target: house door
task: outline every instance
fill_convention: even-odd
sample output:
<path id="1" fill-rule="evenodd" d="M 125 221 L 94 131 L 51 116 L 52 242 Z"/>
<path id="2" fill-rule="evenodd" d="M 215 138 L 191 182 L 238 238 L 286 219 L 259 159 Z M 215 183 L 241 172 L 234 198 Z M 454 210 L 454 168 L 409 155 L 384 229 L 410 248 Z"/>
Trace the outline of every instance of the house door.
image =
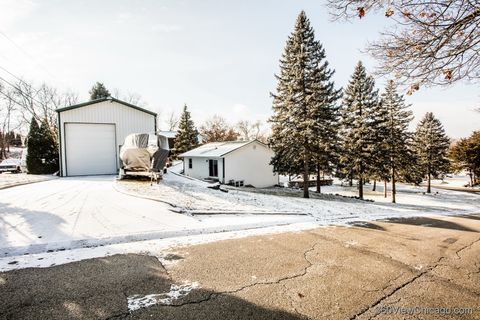
<path id="1" fill-rule="evenodd" d="M 212 177 L 218 177 L 218 161 L 216 160 L 211 160 L 210 158 L 209 163 L 209 176 Z"/>

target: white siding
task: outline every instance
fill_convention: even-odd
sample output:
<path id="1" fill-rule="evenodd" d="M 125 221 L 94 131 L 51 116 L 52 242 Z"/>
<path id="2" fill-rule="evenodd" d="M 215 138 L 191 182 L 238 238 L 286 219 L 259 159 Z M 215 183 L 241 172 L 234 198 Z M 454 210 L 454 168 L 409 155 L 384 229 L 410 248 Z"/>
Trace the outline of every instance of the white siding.
<path id="1" fill-rule="evenodd" d="M 243 180 L 245 185 L 251 185 L 258 188 L 272 186 L 278 183 L 278 176 L 273 173 L 273 167 L 269 163 L 273 155 L 273 151 L 261 143 L 256 142 L 252 142 L 225 155 L 225 171 L 223 170 L 223 158 L 191 157 L 185 157 L 184 160 L 185 175 L 199 179 L 203 179 L 208 178 L 209 172 L 209 159 L 214 159 L 218 160 L 218 179 L 223 183 L 227 183 L 231 180 L 239 181 Z M 192 168 L 188 168 L 189 159 L 192 159 Z M 223 171 L 226 174 L 223 178 Z"/>
<path id="2" fill-rule="evenodd" d="M 257 142 L 253 142 L 226 155 L 225 156 L 225 184 L 232 180 L 238 181 L 243 180 L 245 185 L 251 185 L 259 188 L 272 186 L 278 183 L 278 176 L 273 171 L 273 167 L 269 163 L 273 155 L 273 151 L 267 147 Z"/>
<path id="3" fill-rule="evenodd" d="M 185 175 L 198 179 L 213 178 L 217 179 L 223 183 L 223 158 L 213 158 L 195 157 L 190 158 L 184 158 Z M 209 159 L 216 160 L 218 161 L 218 177 L 209 177 Z M 189 159 L 192 159 L 192 169 L 189 168 Z"/>
<path id="4" fill-rule="evenodd" d="M 155 129 L 155 116 L 113 101 L 105 101 L 90 105 L 60 112 L 59 114 L 60 120 L 61 142 L 61 151 L 62 171 L 65 175 L 65 123 L 102 123 L 115 124 L 116 130 L 116 149 L 118 154 L 119 145 L 123 144 L 124 139 L 128 134 L 135 133 L 154 133 Z"/>

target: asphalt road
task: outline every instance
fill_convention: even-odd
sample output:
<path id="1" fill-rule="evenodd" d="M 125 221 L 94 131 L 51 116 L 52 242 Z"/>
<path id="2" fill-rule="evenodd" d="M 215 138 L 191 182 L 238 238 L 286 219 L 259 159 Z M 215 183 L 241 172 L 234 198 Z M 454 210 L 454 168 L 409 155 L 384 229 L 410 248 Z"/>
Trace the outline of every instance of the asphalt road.
<path id="1" fill-rule="evenodd" d="M 120 255 L 83 261 L 42 269 L 26 269 L 0 273 L 0 319 L 252 319 L 444 319 L 449 318 L 480 319 L 480 215 L 460 217 L 438 217 L 411 219 L 397 219 L 381 222 L 359 223 L 353 227 L 330 227 L 301 232 L 252 237 L 172 249 L 164 255 L 161 263 L 156 257 L 137 255 Z M 130 312 L 126 306 L 129 296 L 159 294 L 156 304 Z M 175 285 L 198 283 L 198 288 L 177 297 L 165 294 Z M 449 311 L 464 314 L 446 317 L 440 313 Z M 161 298 L 171 297 L 171 306 Z"/>

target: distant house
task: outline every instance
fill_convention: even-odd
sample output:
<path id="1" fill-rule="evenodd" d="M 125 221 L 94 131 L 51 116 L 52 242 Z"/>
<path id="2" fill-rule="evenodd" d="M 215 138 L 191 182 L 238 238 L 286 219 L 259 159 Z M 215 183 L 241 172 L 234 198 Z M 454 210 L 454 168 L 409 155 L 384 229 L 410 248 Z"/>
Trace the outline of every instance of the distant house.
<path id="1" fill-rule="evenodd" d="M 242 141 L 209 143 L 179 155 L 179 158 L 183 158 L 184 170 L 185 175 L 200 179 L 209 179 L 218 181 L 225 184 L 229 184 L 240 187 L 250 185 L 256 187 L 266 187 L 278 184 L 278 177 L 273 171 L 273 166 L 269 164 L 274 152 L 266 145 L 256 140 L 252 141 Z"/>
<path id="2" fill-rule="evenodd" d="M 169 146 L 170 150 L 174 149 L 175 140 L 177 133 L 177 131 L 159 131 L 158 134 L 161 135 L 162 135 L 168 138 Z M 202 139 L 201 135 L 198 135 L 198 139 L 199 143 L 202 143 Z"/>
<path id="3" fill-rule="evenodd" d="M 171 149 L 175 148 L 174 147 L 175 140 L 177 132 L 178 131 L 159 131 L 158 134 L 167 137 L 170 150 Z"/>

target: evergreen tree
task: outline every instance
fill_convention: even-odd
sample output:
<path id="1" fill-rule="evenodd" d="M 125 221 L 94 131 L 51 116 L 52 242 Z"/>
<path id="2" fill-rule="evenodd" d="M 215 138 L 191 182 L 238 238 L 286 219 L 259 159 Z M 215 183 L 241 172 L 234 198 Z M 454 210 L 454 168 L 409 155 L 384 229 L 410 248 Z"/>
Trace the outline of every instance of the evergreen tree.
<path id="1" fill-rule="evenodd" d="M 41 124 L 40 128 L 40 132 L 42 140 L 42 159 L 44 159 L 42 169 L 42 173 L 49 174 L 53 173 L 59 170 L 59 159 L 58 146 L 56 136 L 53 131 L 46 119 L 44 119 Z"/>
<path id="2" fill-rule="evenodd" d="M 180 120 L 179 124 L 179 128 L 176 135 L 175 142 L 175 150 L 176 155 L 183 153 L 190 150 L 194 148 L 198 145 L 198 132 L 195 127 L 189 111 L 187 109 L 187 105 L 185 105 Z"/>
<path id="3" fill-rule="evenodd" d="M 409 139 L 408 137 L 407 148 L 408 151 L 405 156 L 407 165 L 400 170 L 400 175 L 402 179 L 402 182 L 408 183 L 412 183 L 418 186 L 420 185 L 424 178 L 423 169 L 418 158 L 418 155 L 415 148 L 414 133 L 408 133 Z"/>
<path id="4" fill-rule="evenodd" d="M 389 181 L 388 164 L 389 166 L 388 143 L 387 139 L 388 135 L 388 121 L 389 117 L 388 110 L 383 105 L 381 99 L 374 107 L 371 114 L 373 121 L 371 122 L 372 134 L 372 138 L 371 140 L 373 145 L 371 157 L 371 165 L 368 171 L 368 175 L 369 179 L 373 179 L 373 187 L 372 191 L 376 191 L 376 181 L 379 180 L 384 182 L 384 196 L 387 197 L 387 182 Z"/>
<path id="5" fill-rule="evenodd" d="M 375 137 L 375 131 L 373 125 L 375 118 L 375 111 L 378 105 L 378 90 L 375 89 L 375 84 L 373 78 L 367 75 L 366 71 L 362 63 L 359 61 L 350 80 L 348 85 L 344 91 L 341 112 L 342 117 L 341 122 L 341 133 L 343 137 L 342 146 L 342 151 L 340 158 L 345 175 L 351 179 L 358 178 L 359 198 L 363 199 L 363 187 L 364 181 L 374 164 L 373 154 Z"/>
<path id="6" fill-rule="evenodd" d="M 27 138 L 27 145 L 28 151 L 26 159 L 26 163 L 28 172 L 34 174 L 38 174 L 42 173 L 42 140 L 40 132 L 40 128 L 35 118 L 33 116 L 30 125 L 30 129 Z"/>
<path id="7" fill-rule="evenodd" d="M 106 88 L 103 83 L 98 82 L 97 81 L 89 92 L 90 96 L 90 100 L 94 100 L 103 98 L 110 97 L 111 95 L 109 91 Z"/>
<path id="8" fill-rule="evenodd" d="M 420 122 L 417 127 L 414 138 L 414 150 L 417 156 L 419 166 L 423 175 L 427 177 L 427 193 L 431 193 L 431 177 L 438 177 L 439 175 L 447 173 L 449 169 L 448 151 L 450 142 L 440 121 L 434 117 L 433 113 L 428 112 Z"/>
<path id="9" fill-rule="evenodd" d="M 18 133 L 17 132 L 15 140 L 16 144 L 16 146 L 21 147 L 22 145 L 22 136 Z"/>
<path id="10" fill-rule="evenodd" d="M 410 106 L 405 104 L 403 96 L 399 95 L 396 90 L 396 87 L 393 81 L 389 81 L 385 91 L 382 95 L 382 104 L 388 113 L 387 133 L 386 142 L 388 144 L 387 153 L 389 160 L 388 166 L 390 175 L 392 199 L 393 204 L 396 202 L 396 181 L 403 171 L 404 173 L 409 166 L 410 154 L 410 149 L 408 148 L 409 140 L 408 127 L 409 123 L 412 119 L 412 112 L 406 109 Z"/>
<path id="11" fill-rule="evenodd" d="M 32 117 L 27 143 L 28 150 L 26 162 L 29 173 L 36 174 L 49 174 L 58 171 L 58 145 L 54 134 L 48 124 L 47 120 L 42 121 L 42 123 L 39 128 L 37 121 Z"/>
<path id="12" fill-rule="evenodd" d="M 449 155 L 453 162 L 453 168 L 457 171 L 466 170 L 470 178 L 470 185 L 472 187 L 478 183 L 477 179 L 480 175 L 480 131 L 474 131 L 470 137 L 461 139 L 454 144 L 451 148 Z"/>
<path id="13" fill-rule="evenodd" d="M 271 163 L 277 173 L 290 175 L 302 173 L 304 182 L 303 193 L 304 198 L 309 198 L 309 186 L 310 174 L 311 170 L 330 170 L 331 162 L 330 155 L 334 153 L 332 141 L 337 137 L 334 123 L 329 129 L 334 133 L 326 138 L 330 132 L 324 132 L 329 122 L 336 122 L 336 111 L 335 102 L 338 98 L 339 92 L 335 90 L 331 79 L 333 72 L 329 70 L 328 64 L 325 60 L 325 53 L 321 43 L 315 40 L 314 32 L 303 10 L 297 18 L 294 30 L 288 38 L 280 63 L 280 74 L 276 76 L 278 82 L 276 91 L 273 95 L 273 115 L 270 119 L 272 130 L 272 135 L 268 142 L 275 153 Z M 323 157 L 319 156 L 321 150 L 327 152 Z"/>
<path id="14" fill-rule="evenodd" d="M 313 119 L 312 126 L 313 135 L 311 140 L 314 165 L 316 165 L 317 181 L 317 193 L 321 193 L 321 184 L 320 179 L 321 173 L 331 174 L 337 165 L 338 161 L 338 155 L 340 151 L 338 143 L 339 137 L 339 108 L 336 103 L 341 95 L 341 90 L 336 90 L 332 78 L 334 71 L 329 69 L 324 49 L 320 43 L 316 42 L 317 49 L 316 50 L 314 60 L 317 65 L 312 74 L 313 81 L 312 85 L 313 89 L 313 95 L 312 104 L 309 109 L 311 114 L 310 117 Z"/>

